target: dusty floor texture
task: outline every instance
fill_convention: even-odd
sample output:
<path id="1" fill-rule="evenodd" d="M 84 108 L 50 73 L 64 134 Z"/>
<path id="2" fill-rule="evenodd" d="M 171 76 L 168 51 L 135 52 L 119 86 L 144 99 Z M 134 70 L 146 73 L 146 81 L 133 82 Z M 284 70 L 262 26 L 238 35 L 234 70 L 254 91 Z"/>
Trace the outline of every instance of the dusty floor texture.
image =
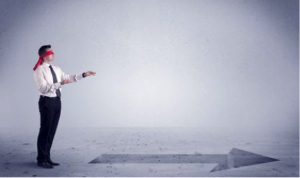
<path id="1" fill-rule="evenodd" d="M 245 129 L 241 128 L 235 129 L 213 127 L 209 128 L 68 128 L 58 127 L 52 148 L 52 160 L 61 164 L 53 169 L 45 169 L 41 168 L 36 165 L 36 140 L 38 132 L 38 128 L 33 129 L 25 128 L 0 128 L 0 165 L 0 177 L 36 176 L 39 177 L 71 176 L 81 177 L 85 176 L 90 177 L 108 177 L 112 176 L 123 177 L 138 177 L 136 176 L 154 177 L 163 176 L 168 177 L 172 176 L 197 177 L 221 177 L 225 176 L 236 177 L 263 177 L 267 176 L 274 177 L 282 176 L 287 177 L 299 177 L 299 132 L 297 128 L 291 129 L 250 128 Z M 211 172 L 218 164 L 213 161 L 214 158 L 219 159 L 221 155 L 225 156 L 233 149 L 240 150 L 278 160 L 259 164 L 255 164 L 256 158 L 252 157 L 252 161 L 251 165 L 238 167 L 233 167 L 223 170 Z M 127 155 L 124 160 L 105 160 L 107 162 L 89 163 L 102 155 L 112 155 L 114 156 Z M 204 161 L 182 161 L 184 156 L 188 156 L 195 160 L 193 155 L 197 156 L 201 155 Z M 151 160 L 151 155 L 155 155 L 160 159 L 161 163 L 156 160 Z M 128 155 L 139 155 L 134 159 Z M 170 155 L 177 159 L 170 160 Z M 251 155 L 248 160 L 247 156 L 244 161 L 251 160 Z M 235 160 L 236 164 L 242 164 L 237 160 Z M 143 161 L 139 161 L 142 154 Z M 111 157 L 105 157 L 107 159 Z"/>

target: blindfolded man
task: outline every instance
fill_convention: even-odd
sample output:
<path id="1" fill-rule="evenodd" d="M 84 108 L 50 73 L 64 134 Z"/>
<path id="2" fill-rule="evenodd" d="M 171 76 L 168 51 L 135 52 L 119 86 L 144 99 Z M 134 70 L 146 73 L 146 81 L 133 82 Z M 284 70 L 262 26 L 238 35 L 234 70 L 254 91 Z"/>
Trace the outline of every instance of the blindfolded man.
<path id="1" fill-rule="evenodd" d="M 75 75 L 69 75 L 64 73 L 59 67 L 52 65 L 54 58 L 54 54 L 51 49 L 51 45 L 45 45 L 39 48 L 38 53 L 40 57 L 37 63 L 34 67 L 34 72 L 33 77 L 38 89 L 40 96 L 38 104 L 39 104 L 40 120 L 40 126 L 38 138 L 37 143 L 37 151 L 38 149 L 37 162 L 38 166 L 45 168 L 53 168 L 53 166 L 58 166 L 59 164 L 52 161 L 50 156 L 50 152 L 52 144 L 59 121 L 61 110 L 61 96 L 62 86 L 69 83 L 76 82 L 84 78 L 89 76 L 96 75 L 96 73 L 92 71 L 88 71 L 81 74 Z"/>

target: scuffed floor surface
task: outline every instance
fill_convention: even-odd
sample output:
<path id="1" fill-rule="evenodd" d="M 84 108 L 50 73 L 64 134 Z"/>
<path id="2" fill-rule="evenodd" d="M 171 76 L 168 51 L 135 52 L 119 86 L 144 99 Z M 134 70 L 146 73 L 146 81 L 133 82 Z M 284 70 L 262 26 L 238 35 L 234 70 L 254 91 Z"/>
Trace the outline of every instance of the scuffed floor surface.
<path id="1" fill-rule="evenodd" d="M 31 129 L 25 128 L 1 128 L 0 133 L 0 164 L 0 177 L 16 177 L 20 176 L 25 177 L 44 177 L 67 176 L 86 177 L 135 176 L 155 177 L 158 176 L 170 177 L 168 176 L 201 177 L 227 176 L 234 177 L 263 177 L 267 176 L 274 177 L 294 177 L 299 176 L 299 136 L 298 129 L 275 129 L 261 128 L 245 129 L 241 128 L 237 129 L 216 128 L 67 128 L 59 127 L 52 148 L 52 160 L 61 164 L 53 169 L 45 169 L 41 168 L 36 165 L 36 140 L 38 132 L 38 128 Z M 205 155 L 225 155 L 229 153 L 234 148 L 279 160 L 271 162 L 252 165 L 212 172 L 210 171 L 218 165 Z M 176 155 L 204 155 L 204 156 L 206 163 L 192 162 L 169 161 L 168 163 L 158 163 L 154 161 L 150 163 L 138 161 L 134 162 L 127 160 L 119 162 L 89 163 L 103 154 L 118 155 L 136 154 L 141 155 L 160 155 L 173 155 L 178 158 Z"/>

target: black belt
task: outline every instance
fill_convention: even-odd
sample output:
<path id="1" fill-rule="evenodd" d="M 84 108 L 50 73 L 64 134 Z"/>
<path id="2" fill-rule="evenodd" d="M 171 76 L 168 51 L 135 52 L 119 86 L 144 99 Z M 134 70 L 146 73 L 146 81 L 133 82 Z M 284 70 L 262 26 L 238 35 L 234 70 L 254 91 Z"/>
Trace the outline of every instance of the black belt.
<path id="1" fill-rule="evenodd" d="M 51 97 L 40 95 L 41 98 L 45 98 L 56 99 L 60 99 L 60 97 Z"/>

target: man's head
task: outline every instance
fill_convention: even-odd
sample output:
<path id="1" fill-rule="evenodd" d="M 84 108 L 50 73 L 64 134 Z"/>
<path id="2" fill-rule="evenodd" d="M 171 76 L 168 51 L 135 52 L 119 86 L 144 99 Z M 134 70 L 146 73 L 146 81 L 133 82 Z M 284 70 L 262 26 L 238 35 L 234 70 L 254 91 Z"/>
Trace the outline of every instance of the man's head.
<path id="1" fill-rule="evenodd" d="M 41 46 L 38 52 L 39 56 L 40 56 L 47 52 L 51 50 L 51 45 L 43 45 L 45 46 Z M 51 55 L 47 56 L 42 59 L 44 63 L 45 60 L 50 62 L 51 61 L 54 59 L 54 55 Z"/>

